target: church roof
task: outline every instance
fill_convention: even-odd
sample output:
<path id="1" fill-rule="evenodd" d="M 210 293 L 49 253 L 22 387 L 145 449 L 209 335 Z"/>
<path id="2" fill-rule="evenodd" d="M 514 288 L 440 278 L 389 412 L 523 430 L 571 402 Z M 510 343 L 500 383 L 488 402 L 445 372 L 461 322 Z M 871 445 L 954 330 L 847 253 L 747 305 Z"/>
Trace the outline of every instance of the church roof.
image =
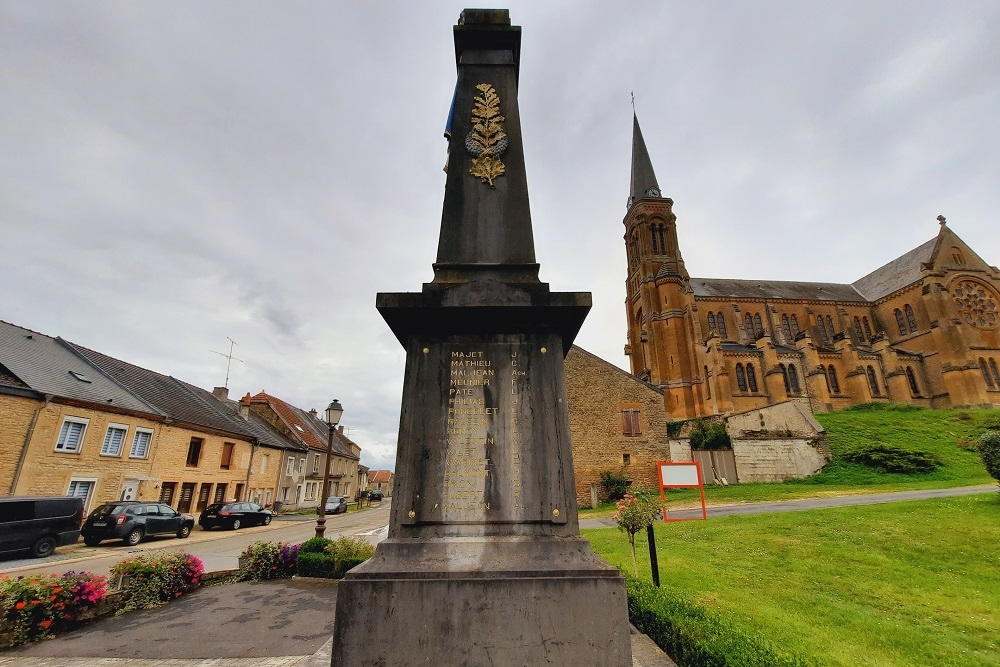
<path id="1" fill-rule="evenodd" d="M 921 279 L 921 263 L 930 261 L 937 239 L 935 237 L 865 276 L 854 282 L 853 286 L 870 301 L 875 301 L 895 291 L 913 283 Z"/>
<path id="2" fill-rule="evenodd" d="M 739 298 L 853 302 L 866 302 L 865 296 L 849 284 L 783 281 L 726 279 L 710 278 L 699 278 L 691 277 L 690 283 L 696 297 L 711 298 Z"/>
<path id="3" fill-rule="evenodd" d="M 661 198 L 660 191 L 646 146 L 641 131 L 637 118 L 634 113 L 633 118 L 633 133 L 630 193 L 628 204 L 630 206 L 636 201 L 643 198 Z"/>

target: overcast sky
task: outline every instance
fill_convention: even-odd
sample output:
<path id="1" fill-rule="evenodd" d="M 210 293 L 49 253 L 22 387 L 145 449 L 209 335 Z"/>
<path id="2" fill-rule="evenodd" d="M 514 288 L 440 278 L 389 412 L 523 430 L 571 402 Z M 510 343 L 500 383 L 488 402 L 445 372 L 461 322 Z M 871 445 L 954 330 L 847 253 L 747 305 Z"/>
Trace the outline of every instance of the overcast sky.
<path id="1" fill-rule="evenodd" d="M 455 81 L 452 27 L 464 5 L 441 2 L 51 2 L 0 1 L 0 319 L 71 341 L 210 389 L 225 382 L 228 336 L 237 342 L 229 386 L 232 395 L 267 391 L 307 410 L 339 397 L 345 408 L 344 422 L 371 467 L 393 467 L 405 354 L 374 309 L 376 291 L 418 291 L 432 276 L 445 178 L 443 129 Z M 692 276 L 851 282 L 937 234 L 937 215 L 991 264 L 1000 264 L 1000 2 L 808 2 L 483 2 L 475 6 L 507 6 L 523 33 L 519 99 L 540 276 L 556 291 L 592 291 L 595 305 L 577 343 L 625 368 L 623 215 L 628 194 L 632 114 L 630 90 L 662 191 L 674 200 L 681 250 Z"/>

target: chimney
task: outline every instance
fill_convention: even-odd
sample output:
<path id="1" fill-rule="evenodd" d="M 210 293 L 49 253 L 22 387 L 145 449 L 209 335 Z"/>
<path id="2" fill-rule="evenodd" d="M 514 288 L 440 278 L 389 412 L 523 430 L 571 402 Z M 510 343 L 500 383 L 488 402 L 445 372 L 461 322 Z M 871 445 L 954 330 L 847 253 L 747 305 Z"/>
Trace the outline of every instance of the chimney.
<path id="1" fill-rule="evenodd" d="M 341 433 L 341 435 L 344 431 L 344 427 L 343 425 L 339 425 L 338 429 L 338 433 Z"/>
<path id="2" fill-rule="evenodd" d="M 219 399 L 224 401 L 228 399 L 228 387 L 214 387 L 212 393 L 215 397 Z"/>
<path id="3" fill-rule="evenodd" d="M 310 409 L 309 413 L 313 418 L 317 418 L 318 413 L 317 409 L 313 408 L 311 409 Z"/>
<path id="4" fill-rule="evenodd" d="M 245 420 L 249 421 L 250 408 L 248 403 L 240 402 L 239 407 L 239 415 Z"/>

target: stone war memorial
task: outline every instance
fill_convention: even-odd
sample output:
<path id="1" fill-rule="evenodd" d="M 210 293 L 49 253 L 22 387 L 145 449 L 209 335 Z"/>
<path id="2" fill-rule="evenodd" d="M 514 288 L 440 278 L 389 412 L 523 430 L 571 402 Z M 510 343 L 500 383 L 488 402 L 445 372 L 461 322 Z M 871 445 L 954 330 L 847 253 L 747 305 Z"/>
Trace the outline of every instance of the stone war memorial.
<path id="1" fill-rule="evenodd" d="M 451 125 L 451 145 L 434 279 L 416 293 L 381 293 L 376 307 L 407 352 L 396 466 L 397 483 L 387 539 L 380 543 L 373 558 L 349 572 L 339 585 L 332 656 L 333 666 L 449 665 L 551 665 L 624 666 L 632 664 L 625 587 L 619 572 L 596 556 L 579 533 L 563 361 L 591 306 L 590 293 L 554 293 L 539 279 L 532 232 L 517 96 L 521 31 L 510 23 L 508 10 L 466 9 L 453 29 L 458 75 Z"/>

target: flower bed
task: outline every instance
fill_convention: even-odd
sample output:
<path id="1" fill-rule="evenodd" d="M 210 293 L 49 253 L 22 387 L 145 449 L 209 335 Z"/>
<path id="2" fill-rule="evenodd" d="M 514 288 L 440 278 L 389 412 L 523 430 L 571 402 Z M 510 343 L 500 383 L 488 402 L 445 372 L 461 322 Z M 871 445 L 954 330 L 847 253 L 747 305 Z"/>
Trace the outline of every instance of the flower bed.
<path id="1" fill-rule="evenodd" d="M 13 578 L 0 575 L 0 647 L 14 646 L 52 637 L 76 627 L 88 618 L 90 611 L 97 607 L 107 592 L 107 581 L 104 577 L 85 572 L 70 571 L 62 575 L 37 575 Z"/>
<path id="2" fill-rule="evenodd" d="M 125 559 L 114 565 L 111 571 L 112 576 L 116 581 L 117 588 L 124 593 L 124 603 L 118 611 L 118 614 L 133 610 L 153 608 L 198 587 L 204 570 L 202 560 L 190 554 L 180 554 L 165 552 L 149 552 Z"/>

